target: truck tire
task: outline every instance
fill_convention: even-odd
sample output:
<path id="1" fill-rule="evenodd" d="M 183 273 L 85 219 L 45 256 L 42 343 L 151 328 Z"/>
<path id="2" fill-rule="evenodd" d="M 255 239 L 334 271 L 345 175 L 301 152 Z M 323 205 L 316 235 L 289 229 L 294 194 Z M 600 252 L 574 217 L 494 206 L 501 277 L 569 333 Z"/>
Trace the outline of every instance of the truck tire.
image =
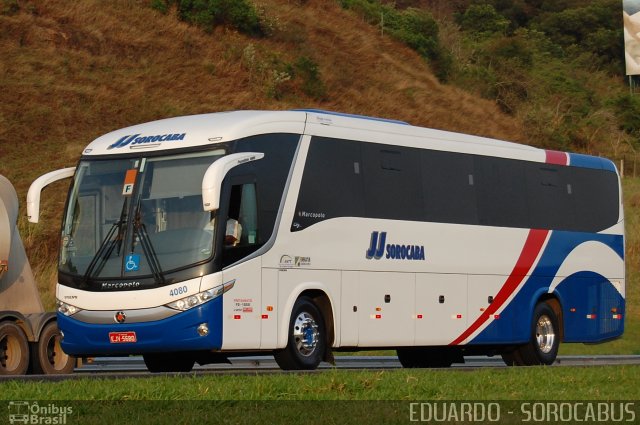
<path id="1" fill-rule="evenodd" d="M 20 327 L 13 322 L 5 321 L 0 324 L 0 375 L 24 375 L 27 371 L 29 364 L 29 346 L 26 335 Z"/>
<path id="2" fill-rule="evenodd" d="M 39 340 L 32 352 L 33 372 L 37 374 L 68 374 L 73 372 L 76 362 L 76 358 L 65 353 L 60 346 L 61 334 L 55 322 L 49 322 L 43 329 L 40 335 Z"/>
<path id="3" fill-rule="evenodd" d="M 300 297 L 295 303 L 290 320 L 289 329 L 289 334 L 287 346 L 283 349 L 275 352 L 274 356 L 277 363 L 283 370 L 311 370 L 316 369 L 322 360 L 325 353 L 326 347 L 325 326 L 323 318 L 319 310 L 313 301 L 306 297 Z"/>

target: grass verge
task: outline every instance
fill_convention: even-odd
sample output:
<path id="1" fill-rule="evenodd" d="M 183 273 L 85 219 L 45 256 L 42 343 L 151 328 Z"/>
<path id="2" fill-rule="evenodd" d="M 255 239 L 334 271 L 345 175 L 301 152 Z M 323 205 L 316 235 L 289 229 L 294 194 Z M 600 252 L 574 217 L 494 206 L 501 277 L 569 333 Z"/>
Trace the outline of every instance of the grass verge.
<path id="1" fill-rule="evenodd" d="M 9 400 L 275 400 L 529 400 L 640 400 L 640 385 L 637 386 L 640 366 L 627 366 L 565 367 L 489 368 L 472 371 L 419 370 L 361 371 L 345 371 L 335 370 L 323 373 L 289 373 L 269 375 L 203 375 L 160 376 L 138 379 L 78 379 L 55 382 L 31 381 L 26 382 L 14 381 L 4 383 L 0 399 Z"/>
<path id="2" fill-rule="evenodd" d="M 161 376 L 139 379 L 84 379 L 54 382 L 5 382 L 0 397 L 11 412 L 16 400 L 32 412 L 44 412 L 32 416 L 42 423 L 147 424 L 219 423 L 223 424 L 292 423 L 318 424 L 405 423 L 417 421 L 459 423 L 520 423 L 534 419 L 546 423 L 554 423 L 560 406 L 562 415 L 580 415 L 580 422 L 591 412 L 592 424 L 604 416 L 593 416 L 604 412 L 610 420 L 613 414 L 633 423 L 640 414 L 636 401 L 640 396 L 640 387 L 637 383 L 640 366 L 582 368 L 546 367 L 483 369 L 472 371 L 419 370 L 361 371 L 344 371 L 334 370 L 324 373 L 290 373 L 269 375 Z M 465 405 L 474 412 L 460 416 Z M 555 410 L 555 416 L 546 416 Z"/>

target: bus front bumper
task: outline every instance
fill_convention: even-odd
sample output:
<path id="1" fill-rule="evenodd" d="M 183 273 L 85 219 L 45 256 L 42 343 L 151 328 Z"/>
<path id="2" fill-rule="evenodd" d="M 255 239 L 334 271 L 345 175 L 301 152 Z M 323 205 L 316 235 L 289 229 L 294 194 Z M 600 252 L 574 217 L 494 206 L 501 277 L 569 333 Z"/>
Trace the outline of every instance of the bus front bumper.
<path id="1" fill-rule="evenodd" d="M 61 345 L 64 352 L 71 355 L 82 356 L 141 354 L 157 352 L 170 352 L 212 350 L 222 348 L 222 298 L 220 297 L 200 306 L 161 320 L 147 322 L 129 323 L 98 324 L 84 322 L 62 314 L 58 313 L 58 326 L 63 334 Z M 202 330 L 203 323 L 206 327 L 208 332 L 204 336 Z"/>

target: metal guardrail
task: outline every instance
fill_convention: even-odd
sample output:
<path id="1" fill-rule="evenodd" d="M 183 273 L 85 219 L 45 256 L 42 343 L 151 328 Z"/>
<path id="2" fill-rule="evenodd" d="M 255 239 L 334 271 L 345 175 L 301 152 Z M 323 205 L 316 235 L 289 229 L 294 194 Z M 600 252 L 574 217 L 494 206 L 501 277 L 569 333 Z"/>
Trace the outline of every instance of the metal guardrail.
<path id="1" fill-rule="evenodd" d="M 79 374 L 146 371 L 143 359 L 139 356 L 130 357 L 95 357 L 92 362 L 84 364 L 74 371 Z M 335 366 L 323 362 L 318 369 L 387 369 L 402 368 L 396 356 L 335 356 Z M 231 363 L 212 364 L 202 366 L 196 365 L 193 371 L 206 370 L 230 371 L 239 370 L 278 370 L 279 368 L 272 356 L 252 356 L 246 357 L 229 358 Z M 582 355 L 580 356 L 559 356 L 553 366 L 579 366 L 640 364 L 640 355 Z M 504 363 L 500 357 L 470 356 L 465 358 L 465 363 L 452 365 L 453 369 L 487 367 L 506 367 Z"/>

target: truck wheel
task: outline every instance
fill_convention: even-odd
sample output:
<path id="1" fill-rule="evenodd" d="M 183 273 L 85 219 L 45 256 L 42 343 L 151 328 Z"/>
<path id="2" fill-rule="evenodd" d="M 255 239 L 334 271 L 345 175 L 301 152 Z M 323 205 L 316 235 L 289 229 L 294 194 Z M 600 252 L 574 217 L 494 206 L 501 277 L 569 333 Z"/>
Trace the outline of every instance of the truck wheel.
<path id="1" fill-rule="evenodd" d="M 543 365 L 550 365 L 556 360 L 560 342 L 559 329 L 559 322 L 555 312 L 549 304 L 542 302 L 535 307 L 531 329 L 530 342 L 517 348 L 514 351 L 503 354 L 503 358 L 508 365 L 524 366 Z"/>
<path id="2" fill-rule="evenodd" d="M 143 357 L 145 364 L 149 371 L 153 373 L 170 372 L 190 372 L 194 366 L 195 360 L 191 354 L 187 353 L 152 353 L 148 354 L 144 354 Z"/>
<path id="3" fill-rule="evenodd" d="M 33 351 L 33 371 L 37 374 L 68 374 L 73 372 L 76 362 L 76 358 L 65 353 L 60 346 L 61 334 L 55 322 L 49 322 L 43 329 L 36 347 Z"/>
<path id="4" fill-rule="evenodd" d="M 24 375 L 28 369 L 29 363 L 29 348 L 26 336 L 20 327 L 12 322 L 4 322 L 0 324 L 0 375 Z"/>
<path id="5" fill-rule="evenodd" d="M 277 363 L 283 370 L 312 370 L 317 368 L 323 357 L 326 348 L 325 331 L 325 325 L 321 313 L 313 301 L 306 297 L 300 297 L 295 303 L 290 320 L 288 342 L 285 348 L 274 353 L 274 356 Z"/>

